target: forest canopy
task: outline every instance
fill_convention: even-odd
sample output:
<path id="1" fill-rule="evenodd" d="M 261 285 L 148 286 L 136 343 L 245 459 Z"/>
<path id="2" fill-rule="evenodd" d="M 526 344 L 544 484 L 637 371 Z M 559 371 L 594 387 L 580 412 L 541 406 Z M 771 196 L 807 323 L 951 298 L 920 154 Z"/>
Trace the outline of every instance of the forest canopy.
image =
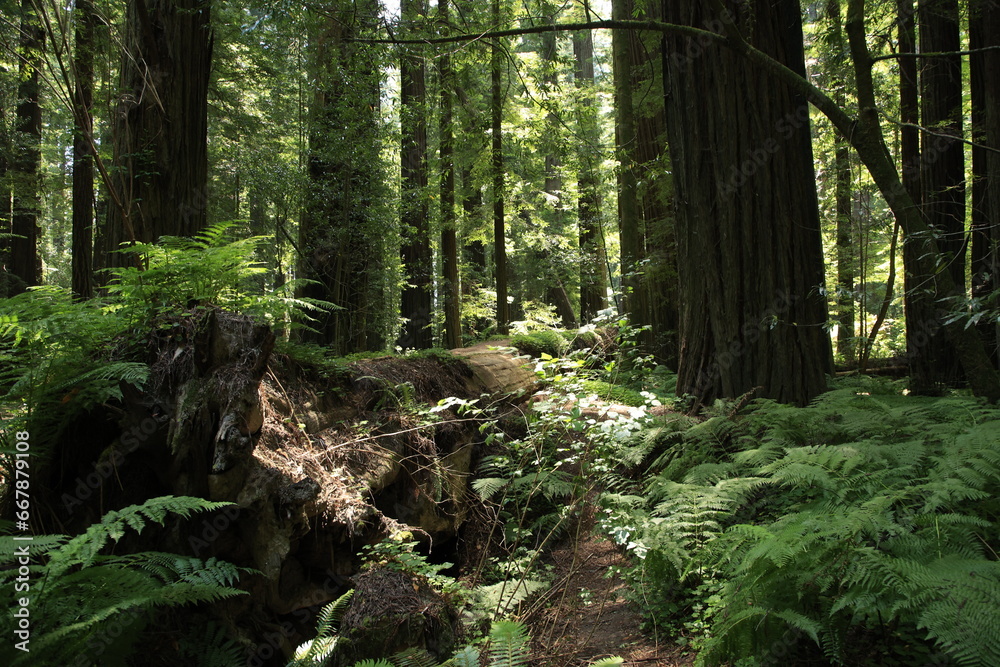
<path id="1" fill-rule="evenodd" d="M 746 393 L 803 403 L 822 391 L 834 366 L 864 369 L 874 356 L 906 368 L 913 393 L 934 394 L 967 384 L 975 394 L 998 400 L 995 271 L 996 168 L 997 8 L 992 0 L 905 2 L 616 2 L 588 3 L 363 2 L 239 4 L 203 0 L 57 3 L 25 0 L 4 5 L 0 78 L 3 290 L 9 296 L 37 285 L 61 286 L 80 300 L 106 295 L 116 268 L 145 265 L 142 253 L 121 251 L 231 221 L 236 237 L 265 236 L 256 253 L 260 293 L 282 290 L 330 307 L 294 335 L 340 353 L 460 346 L 513 330 L 581 326 L 621 316 L 645 330 L 642 347 L 681 376 L 678 391 L 699 404 Z"/>

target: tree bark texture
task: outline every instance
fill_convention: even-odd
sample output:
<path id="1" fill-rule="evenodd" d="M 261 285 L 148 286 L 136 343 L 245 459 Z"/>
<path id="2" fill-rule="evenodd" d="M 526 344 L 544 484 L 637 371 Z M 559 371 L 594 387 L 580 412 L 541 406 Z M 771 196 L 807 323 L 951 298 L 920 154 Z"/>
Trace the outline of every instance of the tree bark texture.
<path id="1" fill-rule="evenodd" d="M 1000 304 L 993 293 L 1000 287 L 1000 155 L 994 151 L 1000 150 L 1000 51 L 987 51 L 971 55 L 970 66 L 972 104 L 973 162 L 971 255 L 972 297 L 979 300 L 980 308 L 996 311 Z M 1000 47 L 1000 4 L 991 0 L 971 0 L 970 5 L 970 45 L 972 50 Z M 987 317 L 977 327 L 995 364 L 1000 360 L 998 329 L 995 319 Z"/>
<path id="2" fill-rule="evenodd" d="M 687 56 L 669 60 L 667 124 L 675 184 L 679 268 L 681 292 L 679 395 L 690 394 L 698 404 L 749 393 L 803 405 L 827 387 L 826 376 L 832 369 L 831 341 L 824 327 L 827 319 L 822 251 L 809 130 L 809 110 L 805 98 L 736 53 L 709 44 L 671 35 L 667 40 L 671 52 Z M 754 0 L 748 3 L 725 3 L 728 13 L 750 44 L 800 74 L 804 71 L 799 4 L 791 0 Z M 666 4 L 666 21 L 697 26 L 716 21 L 697 0 L 685 0 Z"/>
<path id="3" fill-rule="evenodd" d="M 72 252 L 71 267 L 72 292 L 77 299 L 90 299 L 93 295 L 94 280 L 93 267 L 93 233 L 95 202 L 94 179 L 94 164 L 91 146 L 93 135 L 92 108 L 93 104 L 95 31 L 97 21 L 92 0 L 76 0 L 74 68 L 75 80 L 74 110 L 75 128 L 73 149 L 72 204 Z"/>
<path id="4" fill-rule="evenodd" d="M 401 125 L 402 137 L 401 160 L 401 220 L 403 231 L 402 261 L 406 279 L 401 301 L 402 316 L 406 319 L 398 344 L 405 349 L 429 349 L 433 344 L 432 317 L 432 300 L 433 262 L 429 231 L 428 185 L 425 62 L 420 47 L 410 47 L 403 53 L 400 67 L 401 85 Z M 425 0 L 404 0 L 401 5 L 401 14 L 405 21 L 418 21 L 426 15 Z"/>
<path id="5" fill-rule="evenodd" d="M 962 89 L 961 60 L 958 54 L 919 59 L 919 72 L 921 124 L 930 131 L 921 133 L 920 175 L 921 207 L 941 252 L 933 271 L 948 270 L 957 290 L 962 291 L 965 281 L 965 224 L 964 146 L 958 139 L 962 133 Z M 940 301 L 946 296 L 935 291 L 932 277 L 918 270 L 914 264 L 914 253 L 919 252 L 919 240 L 907 235 L 904 239 L 904 266 L 908 279 L 906 287 L 907 357 L 910 370 L 910 391 L 916 394 L 938 395 L 961 378 L 955 351 L 941 327 L 948 310 L 959 306 Z M 957 0 L 918 0 L 920 52 L 958 51 L 960 47 Z"/>
<path id="6" fill-rule="evenodd" d="M 103 251 L 108 254 L 106 266 L 123 266 L 129 259 L 115 252 L 123 242 L 154 242 L 164 235 L 190 236 L 202 230 L 206 223 L 207 193 L 207 108 L 213 46 L 209 0 L 129 0 L 126 16 L 126 28 L 120 72 L 121 88 L 113 121 L 114 163 L 114 187 L 119 204 L 109 208 Z"/>

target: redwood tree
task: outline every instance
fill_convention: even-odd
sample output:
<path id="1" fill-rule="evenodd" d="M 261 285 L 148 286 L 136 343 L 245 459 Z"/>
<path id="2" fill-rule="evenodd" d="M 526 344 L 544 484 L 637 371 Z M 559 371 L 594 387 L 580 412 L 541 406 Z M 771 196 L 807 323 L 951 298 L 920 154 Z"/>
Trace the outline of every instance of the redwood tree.
<path id="1" fill-rule="evenodd" d="M 919 172 L 922 211 L 940 250 L 933 272 L 947 270 L 958 291 L 964 293 L 965 275 L 965 219 L 964 146 L 960 140 L 962 133 L 962 69 L 960 56 L 956 53 L 960 48 L 958 0 L 919 0 L 918 8 L 920 52 L 951 52 L 950 54 L 920 58 L 920 123 L 929 130 L 921 133 Z M 906 291 L 907 346 L 911 393 L 937 395 L 960 377 L 957 353 L 942 329 L 942 322 L 947 316 L 944 298 L 951 296 L 936 291 L 933 278 L 917 267 L 915 254 L 920 252 L 920 239 L 909 235 L 904 238 L 904 260 L 907 278 Z"/>
<path id="2" fill-rule="evenodd" d="M 802 404 L 824 390 L 832 362 L 823 285 L 823 260 L 809 129 L 809 109 L 802 97 L 738 54 L 711 44 L 669 34 L 666 41 L 671 52 L 689 56 L 671 59 L 666 77 L 667 125 L 677 204 L 677 231 L 681 303 L 678 394 L 691 394 L 699 404 L 719 397 L 735 397 L 756 390 L 758 395 Z M 799 5 L 793 0 L 752 0 L 746 3 L 724 2 L 735 23 L 752 44 L 800 74 L 804 72 Z M 718 20 L 701 0 L 680 0 L 664 4 L 666 21 L 702 27 Z"/>
<path id="3" fill-rule="evenodd" d="M 971 259 L 972 296 L 979 301 L 979 309 L 995 312 L 999 305 L 994 293 L 1000 286 L 1000 184 L 1000 106 L 1000 51 L 994 50 L 1000 48 L 1000 4 L 991 0 L 971 0 L 970 5 L 970 44 L 974 52 L 970 59 L 970 70 L 972 103 L 973 159 Z M 986 342 L 995 364 L 998 359 L 998 329 L 995 317 L 986 317 L 978 327 Z"/>
<path id="4" fill-rule="evenodd" d="M 120 72 L 121 86 L 113 121 L 115 205 L 109 207 L 107 226 L 101 236 L 99 252 L 106 253 L 106 265 L 121 265 L 126 257 L 112 253 L 124 241 L 152 242 L 164 235 L 191 236 L 204 228 L 206 220 L 207 189 L 207 125 L 208 93 L 213 47 L 209 0 L 129 0 Z"/>
<path id="5" fill-rule="evenodd" d="M 599 123 L 599 108 L 594 89 L 594 51 L 592 30 L 574 32 L 573 40 L 575 61 L 575 84 L 580 94 L 576 107 L 580 140 L 577 158 L 578 162 L 578 205 L 580 261 L 580 319 L 585 324 L 597 316 L 597 312 L 607 307 L 607 261 L 603 236 L 601 182 L 599 168 L 601 135 Z"/>
<path id="6" fill-rule="evenodd" d="M 19 78 L 14 155 L 11 171 L 14 177 L 11 231 L 14 236 L 10 243 L 9 272 L 15 277 L 9 293 L 21 292 L 25 287 L 41 284 L 41 261 L 38 253 L 40 200 L 40 183 L 42 115 L 39 102 L 40 86 L 39 69 L 42 65 L 42 49 L 44 45 L 44 34 L 31 0 L 22 0 L 21 7 L 22 12 L 19 45 Z"/>
<path id="7" fill-rule="evenodd" d="M 433 263 L 429 226 L 427 144 L 425 63 L 420 47 L 412 46 L 403 51 L 400 66 L 401 90 L 400 98 L 401 136 L 401 221 L 403 233 L 402 261 L 406 279 L 401 301 L 402 316 L 405 321 L 398 343 L 403 348 L 424 349 L 432 347 L 433 333 L 431 328 Z M 426 15 L 426 0 L 403 0 L 400 7 L 403 20 L 414 23 Z"/>
<path id="8" fill-rule="evenodd" d="M 92 109 L 93 103 L 95 31 L 98 20 L 91 0 L 76 0 L 74 70 L 75 80 L 74 111 L 75 129 L 73 146 L 72 247 L 72 291 L 77 298 L 87 299 L 93 296 L 93 232 L 95 195 L 94 190 L 94 166 L 91 144 L 93 137 Z"/>
<path id="9" fill-rule="evenodd" d="M 382 267 L 386 240 L 397 232 L 386 228 L 384 218 L 379 215 L 386 179 L 382 166 L 379 137 L 379 65 L 370 48 L 351 41 L 377 15 L 374 2 L 351 4 L 342 1 L 318 16 L 310 40 L 312 47 L 311 71 L 315 85 L 310 114 L 308 169 L 309 187 L 298 242 L 301 276 L 312 281 L 299 292 L 304 296 L 331 302 L 338 308 L 322 317 L 304 337 L 329 346 L 337 354 L 350 354 L 378 346 L 381 330 L 377 312 L 375 276 Z"/>

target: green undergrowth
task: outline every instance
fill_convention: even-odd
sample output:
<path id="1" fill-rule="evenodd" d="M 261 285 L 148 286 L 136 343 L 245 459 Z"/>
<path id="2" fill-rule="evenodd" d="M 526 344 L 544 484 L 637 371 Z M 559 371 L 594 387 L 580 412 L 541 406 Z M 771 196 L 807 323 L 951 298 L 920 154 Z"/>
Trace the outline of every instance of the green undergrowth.
<path id="1" fill-rule="evenodd" d="M 170 514 L 185 518 L 195 513 L 219 509 L 229 503 L 213 503 L 196 498 L 166 496 L 106 514 L 101 521 L 79 536 L 41 535 L 22 542 L 23 536 L 0 535 L 0 597 L 7 612 L 0 624 L 6 639 L 0 652 L 6 665 L 73 665 L 110 664 L 137 650 L 134 645 L 140 633 L 153 619 L 152 610 L 215 601 L 247 593 L 234 587 L 241 574 L 251 571 L 211 557 L 207 560 L 156 551 L 109 556 L 108 546 L 119 541 L 129 531 L 141 532 L 149 523 L 164 524 Z"/>
<path id="2" fill-rule="evenodd" d="M 622 452 L 645 468 L 641 483 L 626 484 L 603 497 L 605 531 L 634 556 L 627 574 L 652 630 L 690 642 L 700 664 L 767 665 L 799 660 L 844 665 L 1000 665 L 1000 566 L 997 561 L 1000 508 L 1000 410 L 967 397 L 920 398 L 903 395 L 896 384 L 868 379 L 844 381 L 803 409 L 760 400 L 731 417 L 729 405 L 719 404 L 702 422 L 680 416 L 640 433 Z"/>

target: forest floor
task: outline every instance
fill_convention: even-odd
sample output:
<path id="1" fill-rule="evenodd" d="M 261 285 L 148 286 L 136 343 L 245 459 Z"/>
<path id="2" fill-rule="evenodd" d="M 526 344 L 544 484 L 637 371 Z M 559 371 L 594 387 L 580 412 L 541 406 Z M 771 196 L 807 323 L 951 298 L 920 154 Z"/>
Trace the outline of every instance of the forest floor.
<path id="1" fill-rule="evenodd" d="M 616 571 L 629 565 L 618 547 L 594 530 L 593 504 L 589 505 L 573 533 L 551 552 L 545 561 L 553 567 L 554 585 L 531 604 L 526 619 L 532 638 L 533 664 L 549 667 L 582 667 L 602 658 L 620 656 L 627 667 L 688 667 L 693 664 L 694 655 L 672 641 L 659 641 L 642 631 L 642 617 L 628 597 L 629 586 Z M 482 359 L 483 355 L 496 354 L 510 344 L 509 340 L 499 340 L 451 351 L 465 357 Z M 624 406 L 605 404 L 603 408 L 627 410 Z"/>
<path id="2" fill-rule="evenodd" d="M 673 642 L 659 641 L 640 630 L 642 618 L 632 602 L 628 600 L 628 587 L 615 570 L 628 566 L 625 557 L 613 543 L 592 531 L 592 521 L 584 517 L 579 534 L 554 549 L 548 560 L 554 567 L 555 584 L 546 594 L 542 605 L 536 605 L 528 620 L 533 640 L 534 663 L 551 667 L 575 667 L 587 665 L 599 659 L 612 656 L 622 657 L 626 666 L 688 667 L 693 663 L 693 655 Z"/>

